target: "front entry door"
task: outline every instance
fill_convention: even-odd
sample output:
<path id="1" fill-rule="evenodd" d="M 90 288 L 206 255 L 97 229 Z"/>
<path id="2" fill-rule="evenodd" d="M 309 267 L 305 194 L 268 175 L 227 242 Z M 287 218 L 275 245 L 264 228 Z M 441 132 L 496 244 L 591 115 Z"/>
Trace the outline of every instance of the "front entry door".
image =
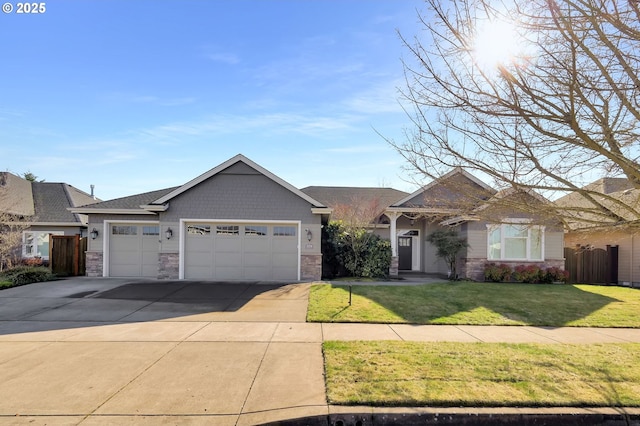
<path id="1" fill-rule="evenodd" d="M 399 270 L 412 270 L 412 236 L 405 237 L 401 235 L 398 239 L 398 257 L 399 255 L 398 266 Z"/>

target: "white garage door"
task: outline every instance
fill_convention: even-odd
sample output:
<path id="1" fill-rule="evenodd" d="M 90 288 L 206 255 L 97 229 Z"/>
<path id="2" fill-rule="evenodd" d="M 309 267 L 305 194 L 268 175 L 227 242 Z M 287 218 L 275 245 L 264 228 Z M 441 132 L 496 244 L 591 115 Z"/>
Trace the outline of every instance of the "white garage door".
<path id="1" fill-rule="evenodd" d="M 285 281 L 298 279 L 298 227 L 294 224 L 273 224 L 249 223 L 245 224 L 229 223 L 186 223 L 185 240 L 184 278 L 189 279 L 226 280 L 254 280 Z"/>
<path id="2" fill-rule="evenodd" d="M 151 224 L 146 225 L 130 224 L 110 224 L 109 255 L 109 276 L 114 277 L 158 277 L 158 270 L 159 226 Z"/>

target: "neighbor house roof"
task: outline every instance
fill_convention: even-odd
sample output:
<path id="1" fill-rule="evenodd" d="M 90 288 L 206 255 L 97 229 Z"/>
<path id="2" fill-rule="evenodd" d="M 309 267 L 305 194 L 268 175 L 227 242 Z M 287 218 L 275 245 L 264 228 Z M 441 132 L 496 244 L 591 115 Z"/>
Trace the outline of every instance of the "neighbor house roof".
<path id="1" fill-rule="evenodd" d="M 605 208 L 621 218 L 622 222 L 613 216 L 609 217 L 605 212 L 600 211 L 598 207 L 578 192 L 573 192 L 562 197 L 555 201 L 556 205 L 565 208 L 565 214 L 574 219 L 569 221 L 571 225 L 577 229 L 589 229 L 625 225 L 638 222 L 639 219 L 637 213 L 640 209 L 640 189 L 635 189 L 626 178 L 601 178 L 581 188 L 587 191 L 591 191 L 591 196 Z M 630 209 L 624 208 L 628 205 Z"/>
<path id="2" fill-rule="evenodd" d="M 30 217 L 35 214 L 31 182 L 21 178 L 8 172 L 0 172 L 0 212 L 3 212 L 20 216 Z"/>
<path id="3" fill-rule="evenodd" d="M 0 211 L 23 216 L 33 225 L 57 225 L 62 226 L 71 224 L 76 225 L 86 223 L 86 218 L 70 212 L 69 209 L 84 204 L 96 203 L 100 201 L 88 194 L 66 183 L 43 182 L 32 182 L 7 172 L 2 172 L 0 176 Z"/>

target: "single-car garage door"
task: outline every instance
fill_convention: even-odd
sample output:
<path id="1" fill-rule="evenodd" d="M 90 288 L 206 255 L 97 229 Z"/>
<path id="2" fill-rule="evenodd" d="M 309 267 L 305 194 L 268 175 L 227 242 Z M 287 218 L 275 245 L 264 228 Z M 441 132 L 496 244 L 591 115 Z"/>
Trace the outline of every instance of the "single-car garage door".
<path id="1" fill-rule="evenodd" d="M 159 226 L 154 224 L 110 224 L 109 247 L 109 276 L 114 277 L 151 277 L 156 278 L 158 274 Z"/>
<path id="2" fill-rule="evenodd" d="M 298 228 L 297 224 L 231 223 L 187 223 L 185 233 L 184 278 L 189 279 L 230 280 L 266 280 L 271 281 L 298 280 Z"/>

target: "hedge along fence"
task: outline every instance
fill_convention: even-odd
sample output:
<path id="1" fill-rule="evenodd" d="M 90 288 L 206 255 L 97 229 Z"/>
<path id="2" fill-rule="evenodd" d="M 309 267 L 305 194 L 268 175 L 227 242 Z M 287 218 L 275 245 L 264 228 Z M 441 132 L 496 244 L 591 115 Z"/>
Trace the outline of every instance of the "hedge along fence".
<path id="1" fill-rule="evenodd" d="M 485 281 L 496 282 L 513 282 L 536 283 L 546 283 L 561 282 L 566 283 L 569 278 L 569 272 L 556 267 L 551 267 L 544 269 L 536 265 L 518 265 L 513 268 L 507 264 L 487 263 L 484 268 L 484 273 Z"/>

